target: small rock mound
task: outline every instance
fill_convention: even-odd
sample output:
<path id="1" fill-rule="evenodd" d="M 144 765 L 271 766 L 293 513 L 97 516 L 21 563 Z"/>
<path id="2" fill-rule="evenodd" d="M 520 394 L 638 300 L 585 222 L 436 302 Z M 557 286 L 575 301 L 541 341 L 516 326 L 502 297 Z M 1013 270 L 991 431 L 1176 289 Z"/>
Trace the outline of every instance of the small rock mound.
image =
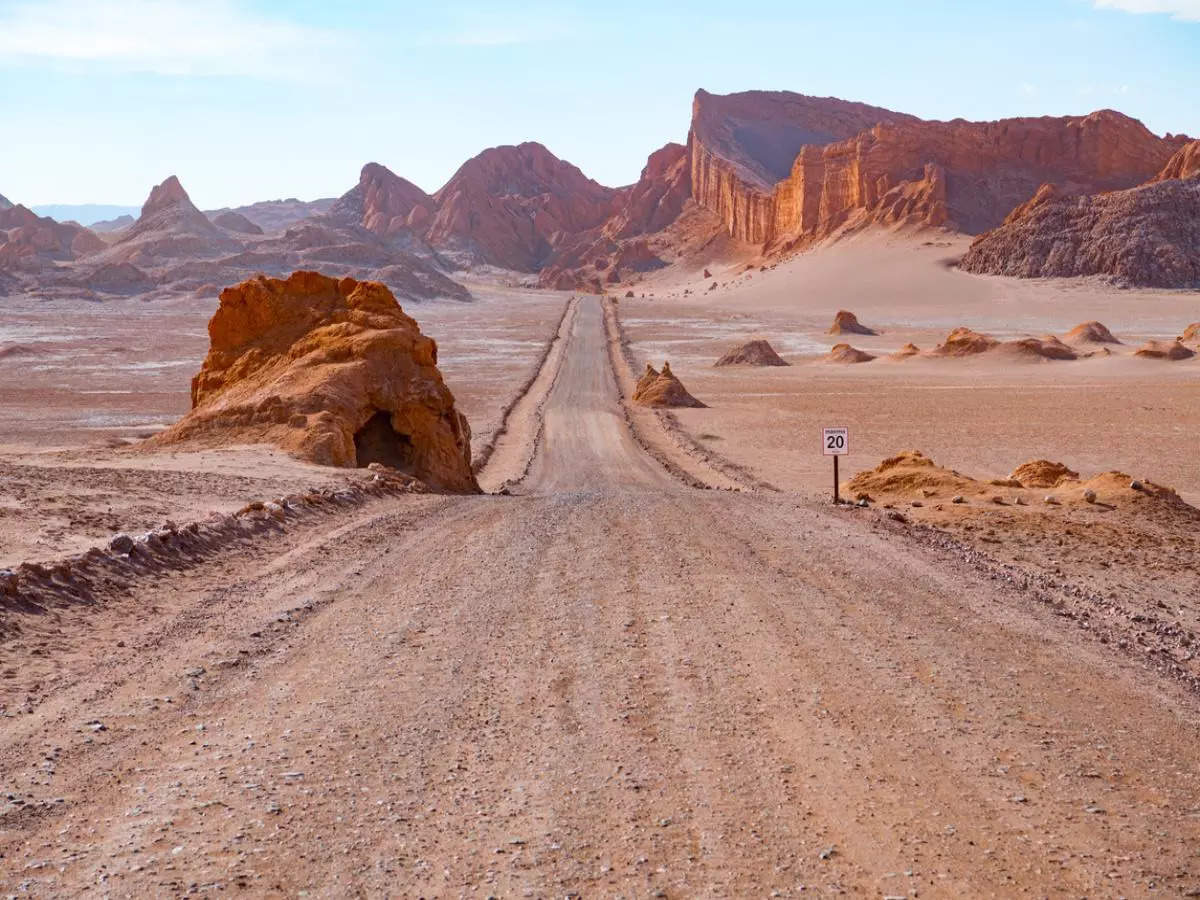
<path id="1" fill-rule="evenodd" d="M 899 360 L 909 358 L 915 356 L 920 355 L 921 349 L 914 344 L 909 342 L 893 353 L 889 355 L 889 358 Z"/>
<path id="2" fill-rule="evenodd" d="M 1191 358 L 1195 356 L 1195 352 L 1176 339 L 1171 341 L 1150 340 L 1136 350 L 1134 355 L 1143 358 L 1177 361 Z"/>
<path id="3" fill-rule="evenodd" d="M 955 494 L 975 486 L 975 481 L 939 466 L 920 451 L 907 450 L 884 460 L 874 469 L 856 474 L 847 485 L 849 496 L 855 496 L 861 493 L 873 495 L 909 495 L 923 497 Z"/>
<path id="4" fill-rule="evenodd" d="M 952 331 L 947 337 L 944 342 L 931 351 L 933 355 L 948 357 L 962 357 L 974 355 L 986 352 L 997 346 L 1000 342 L 991 337 L 960 326 Z"/>
<path id="5" fill-rule="evenodd" d="M 670 369 L 669 363 L 664 362 L 662 372 L 658 371 L 648 364 L 645 372 L 637 384 L 633 396 L 633 402 L 643 406 L 658 408 L 705 408 L 706 405 L 691 395 Z"/>
<path id="6" fill-rule="evenodd" d="M 209 322 L 210 350 L 192 385 L 192 410 L 180 422 L 146 442 L 151 447 L 185 444 L 214 447 L 251 443 L 270 443 L 317 464 L 350 467 L 378 462 L 417 478 L 432 487 L 455 492 L 478 492 L 470 462 L 470 431 L 437 367 L 437 347 L 403 311 L 385 285 L 300 271 L 283 280 L 259 276 L 222 291 L 218 309 Z"/>
<path id="7" fill-rule="evenodd" d="M 1078 480 L 1080 474 L 1072 470 L 1064 464 L 1043 459 L 1037 459 L 1022 464 L 1013 471 L 1010 478 L 1026 488 L 1052 488 L 1058 486 L 1061 482 Z"/>
<path id="8" fill-rule="evenodd" d="M 738 365 L 763 366 L 788 366 L 789 364 L 778 355 L 768 341 L 760 339 L 750 341 L 724 354 L 714 365 L 718 367 Z"/>
<path id="9" fill-rule="evenodd" d="M 869 335 L 877 335 L 878 332 L 861 324 L 854 313 L 846 310 L 839 310 L 836 314 L 832 324 L 827 333 L 833 335 L 850 334 Z"/>
<path id="10" fill-rule="evenodd" d="M 1025 338 L 1000 344 L 999 347 L 1009 353 L 1025 358 L 1051 360 L 1075 360 L 1079 358 L 1076 351 L 1053 335 L 1048 335 L 1040 338 Z"/>
<path id="11" fill-rule="evenodd" d="M 825 358 L 826 362 L 838 364 L 852 364 L 869 362 L 877 357 L 854 347 L 846 343 L 840 343 L 833 346 Z"/>
<path id="12" fill-rule="evenodd" d="M 1177 339 L 1181 343 L 1186 343 L 1195 342 L 1200 343 L 1200 322 L 1196 322 L 1188 325 Z"/>
<path id="13" fill-rule="evenodd" d="M 1116 338 L 1108 328 L 1100 322 L 1093 320 L 1078 324 L 1065 335 L 1065 342 L 1079 344 L 1121 344 L 1122 342 Z"/>

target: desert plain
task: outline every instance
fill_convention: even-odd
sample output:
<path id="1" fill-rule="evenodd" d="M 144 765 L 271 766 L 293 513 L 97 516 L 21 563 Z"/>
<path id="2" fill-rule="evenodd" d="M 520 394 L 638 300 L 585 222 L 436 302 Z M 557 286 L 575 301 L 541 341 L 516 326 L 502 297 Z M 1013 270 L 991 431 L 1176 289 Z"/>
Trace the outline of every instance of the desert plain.
<path id="1" fill-rule="evenodd" d="M 249 894 L 257 896 L 1194 896 L 1200 892 L 1200 393 L 1200 290 L 1184 285 L 1192 255 L 1117 253 L 1099 275 L 1086 251 L 1038 256 L 1047 220 L 1157 204 L 1200 186 L 1183 138 L 1160 138 L 1113 112 L 1013 125 L 1060 147 L 1059 132 L 1132 148 L 1126 171 L 1069 158 L 1061 168 L 1094 189 L 1078 201 L 1036 187 L 1037 165 L 1014 181 L 948 182 L 940 164 L 904 165 L 828 222 L 806 218 L 850 198 L 790 203 L 816 187 L 728 149 L 730 121 L 834 123 L 867 159 L 894 134 L 873 107 L 764 91 L 722 98 L 698 93 L 689 143 L 657 150 L 636 186 L 604 189 L 536 144 L 487 150 L 435 196 L 370 163 L 351 192 L 308 217 L 267 225 L 197 211 L 175 178 L 155 187 L 140 219 L 106 240 L 36 217 L 7 231 L 17 252 L 63 227 L 73 256 L 16 269 L 0 302 L 0 884 L 12 896 Z M 837 490 L 819 436 L 827 425 L 850 429 Z M 916 134 L 990 130 L 990 123 L 924 123 L 895 113 Z M 1033 278 L 984 273 L 995 253 Z M 485 207 L 494 231 L 462 238 Z M 526 221 L 555 226 L 526 247 Z"/>

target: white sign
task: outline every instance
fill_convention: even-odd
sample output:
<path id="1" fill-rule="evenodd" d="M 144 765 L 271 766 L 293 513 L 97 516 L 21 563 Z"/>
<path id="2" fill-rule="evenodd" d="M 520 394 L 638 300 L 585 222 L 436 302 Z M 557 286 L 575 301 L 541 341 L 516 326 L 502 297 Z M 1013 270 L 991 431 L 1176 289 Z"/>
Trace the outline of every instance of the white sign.
<path id="1" fill-rule="evenodd" d="M 823 428 L 822 439 L 823 455 L 833 456 L 844 455 L 848 453 L 848 427 L 827 427 Z"/>

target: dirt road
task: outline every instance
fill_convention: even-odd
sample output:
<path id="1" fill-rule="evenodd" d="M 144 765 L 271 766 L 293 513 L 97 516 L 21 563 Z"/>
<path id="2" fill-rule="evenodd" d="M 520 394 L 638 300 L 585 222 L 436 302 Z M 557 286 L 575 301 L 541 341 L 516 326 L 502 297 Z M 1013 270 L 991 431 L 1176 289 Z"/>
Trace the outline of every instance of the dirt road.
<path id="1" fill-rule="evenodd" d="M 0 887 L 21 896 L 158 896 L 245 888 L 254 896 L 794 896 L 835 892 L 872 896 L 1139 896 L 1200 891 L 1200 718 L 1194 696 L 1087 637 L 1020 593 L 901 539 L 853 511 L 815 508 L 789 496 L 685 488 L 642 453 L 626 429 L 607 355 L 599 303 L 584 300 L 575 314 L 529 476 L 508 496 L 394 498 L 320 535 L 297 536 L 141 587 L 134 596 L 64 618 L 51 652 L 69 661 L 58 689 L 28 712 L 4 717 L 0 746 Z"/>

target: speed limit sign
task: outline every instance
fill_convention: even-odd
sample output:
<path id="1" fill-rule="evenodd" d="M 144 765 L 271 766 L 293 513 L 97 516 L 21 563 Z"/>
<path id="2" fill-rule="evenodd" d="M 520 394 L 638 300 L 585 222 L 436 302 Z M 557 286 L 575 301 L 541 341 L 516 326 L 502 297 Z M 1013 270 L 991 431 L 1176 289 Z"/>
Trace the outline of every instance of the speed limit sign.
<path id="1" fill-rule="evenodd" d="M 823 454 L 830 456 L 844 455 L 848 453 L 848 427 L 827 427 L 823 428 L 822 439 Z"/>
<path id="2" fill-rule="evenodd" d="M 848 454 L 848 427 L 824 427 L 822 431 L 822 441 L 823 455 L 833 456 L 833 498 L 835 505 L 841 503 L 839 488 L 839 456 Z"/>

